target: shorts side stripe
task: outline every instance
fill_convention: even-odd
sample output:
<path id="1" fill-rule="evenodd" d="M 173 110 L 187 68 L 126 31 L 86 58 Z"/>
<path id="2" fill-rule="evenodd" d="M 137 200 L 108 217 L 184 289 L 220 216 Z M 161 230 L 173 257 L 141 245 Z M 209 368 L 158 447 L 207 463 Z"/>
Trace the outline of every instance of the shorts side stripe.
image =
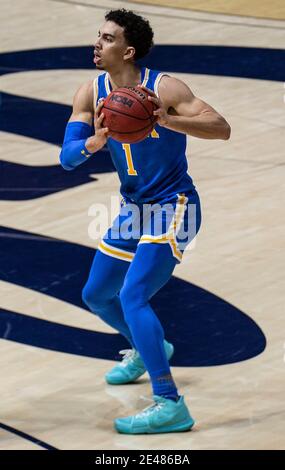
<path id="1" fill-rule="evenodd" d="M 105 254 L 116 258 L 119 259 L 130 262 L 132 261 L 135 255 L 135 254 L 114 247 L 110 245 L 109 245 L 102 240 L 99 245 L 98 249 Z"/>
<path id="2" fill-rule="evenodd" d="M 188 199 L 184 194 L 178 194 L 177 196 L 178 198 L 176 207 L 175 212 L 167 232 L 158 236 L 147 235 L 143 235 L 138 243 L 169 243 L 174 257 L 181 261 L 182 259 L 182 253 L 179 248 L 175 235 L 179 230 L 184 219 L 184 216 Z"/>

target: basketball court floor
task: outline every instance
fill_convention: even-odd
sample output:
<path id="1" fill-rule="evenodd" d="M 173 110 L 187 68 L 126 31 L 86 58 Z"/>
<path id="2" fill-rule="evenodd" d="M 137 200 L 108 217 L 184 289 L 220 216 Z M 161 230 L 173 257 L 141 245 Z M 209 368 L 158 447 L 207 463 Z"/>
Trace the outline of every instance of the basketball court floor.
<path id="1" fill-rule="evenodd" d="M 119 450 L 142 449 L 285 449 L 285 406 L 284 402 L 285 370 L 284 266 L 285 104 L 285 9 L 283 1 L 169 0 L 128 2 L 88 0 L 1 0 L 0 105 L 1 170 L 0 201 L 1 228 L 0 235 L 1 310 L 0 327 L 1 398 L 0 403 L 0 449 L 108 449 Z M 188 139 L 189 171 L 200 194 L 203 212 L 203 223 L 194 249 L 187 252 L 168 285 L 154 298 L 153 305 L 176 351 L 171 363 L 174 377 L 197 423 L 190 433 L 131 436 L 117 434 L 113 428 L 113 419 L 137 412 L 150 403 L 151 389 L 147 374 L 135 384 L 118 387 L 104 383 L 104 375 L 120 357 L 118 351 L 127 347 L 123 339 L 82 305 L 80 294 L 99 240 L 91 239 L 88 230 L 94 217 L 94 203 L 110 204 L 110 197 L 118 194 L 119 183 L 106 150 L 73 172 L 66 172 L 60 167 L 58 158 L 66 122 L 70 114 L 73 95 L 81 83 L 97 76 L 92 60 L 92 47 L 106 10 L 121 7 L 132 9 L 148 18 L 154 30 L 156 47 L 145 61 L 147 66 L 165 71 L 185 81 L 197 95 L 215 107 L 232 125 L 231 141 Z"/>

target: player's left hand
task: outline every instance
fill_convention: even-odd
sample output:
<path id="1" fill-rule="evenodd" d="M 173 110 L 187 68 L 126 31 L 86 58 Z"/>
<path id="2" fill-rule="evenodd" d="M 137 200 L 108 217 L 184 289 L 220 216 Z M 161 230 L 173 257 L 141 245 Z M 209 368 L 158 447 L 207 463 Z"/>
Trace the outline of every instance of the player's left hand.
<path id="1" fill-rule="evenodd" d="M 140 89 L 141 88 L 149 94 L 148 99 L 154 103 L 157 107 L 157 108 L 153 113 L 158 119 L 157 118 L 157 123 L 161 126 L 165 126 L 168 124 L 169 118 L 167 111 L 163 105 L 163 104 L 157 95 L 151 90 L 146 87 L 139 85 Z"/>

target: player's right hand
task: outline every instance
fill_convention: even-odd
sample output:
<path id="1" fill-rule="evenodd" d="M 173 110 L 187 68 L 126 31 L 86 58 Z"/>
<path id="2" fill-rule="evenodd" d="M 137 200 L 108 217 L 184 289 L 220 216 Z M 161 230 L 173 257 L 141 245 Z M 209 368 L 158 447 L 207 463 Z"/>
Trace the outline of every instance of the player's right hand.
<path id="1" fill-rule="evenodd" d="M 109 129 L 103 126 L 104 113 L 101 111 L 104 104 L 104 100 L 103 98 L 99 100 L 98 105 L 95 110 L 94 123 L 95 135 L 88 138 L 85 145 L 86 145 L 87 150 L 93 153 L 101 149 L 106 143 L 108 135 Z"/>
<path id="2" fill-rule="evenodd" d="M 105 138 L 105 143 L 107 139 L 107 135 L 109 130 L 107 127 L 103 127 L 103 125 L 104 113 L 102 112 L 101 111 L 104 104 L 104 98 L 103 98 L 101 99 L 100 99 L 95 111 L 94 125 L 95 129 L 95 134 Z"/>

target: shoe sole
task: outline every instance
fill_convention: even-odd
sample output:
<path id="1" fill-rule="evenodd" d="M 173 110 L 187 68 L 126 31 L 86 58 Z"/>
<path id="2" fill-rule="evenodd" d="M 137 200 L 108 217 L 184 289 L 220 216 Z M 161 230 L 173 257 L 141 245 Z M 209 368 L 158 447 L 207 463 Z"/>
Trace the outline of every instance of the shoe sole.
<path id="1" fill-rule="evenodd" d="M 146 430 L 145 431 L 139 430 L 131 430 L 127 428 L 125 429 L 118 427 L 115 421 L 114 426 L 116 431 L 122 434 L 155 434 L 162 433 L 181 432 L 185 432 L 190 431 L 193 427 L 195 423 L 196 422 L 192 419 L 188 419 L 188 420 L 179 424 L 177 424 L 158 429 Z"/>
<path id="2" fill-rule="evenodd" d="M 134 383 L 135 381 L 143 375 L 146 373 L 144 372 L 141 374 L 137 376 L 139 377 L 132 379 L 127 380 L 125 381 L 121 381 L 115 382 L 117 381 L 112 381 L 112 378 L 111 380 L 105 377 L 106 382 L 110 385 L 122 385 Z"/>

